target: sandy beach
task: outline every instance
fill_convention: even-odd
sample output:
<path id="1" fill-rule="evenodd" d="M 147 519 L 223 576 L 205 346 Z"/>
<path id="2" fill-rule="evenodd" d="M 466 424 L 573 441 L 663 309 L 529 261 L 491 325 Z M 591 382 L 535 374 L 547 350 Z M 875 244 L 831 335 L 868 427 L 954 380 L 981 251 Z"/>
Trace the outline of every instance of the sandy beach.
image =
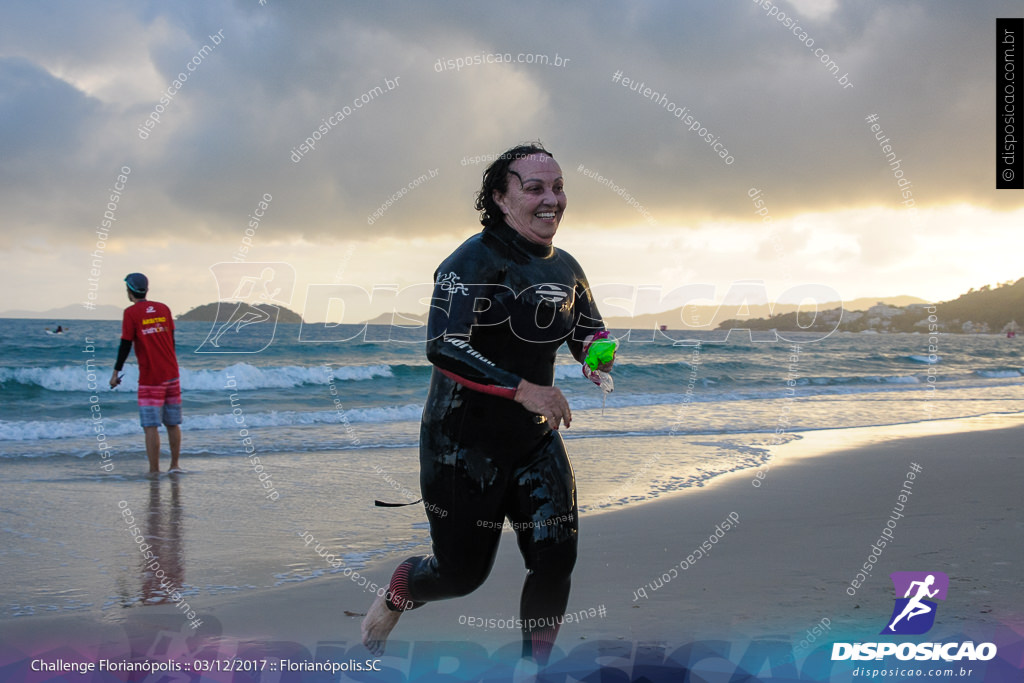
<path id="1" fill-rule="evenodd" d="M 717 477 L 712 483 L 647 504 L 582 518 L 580 552 L 568 611 L 577 617 L 562 627 L 553 661 L 597 663 L 598 648 L 613 659 L 600 662 L 630 672 L 643 661 L 676 653 L 661 673 L 677 672 L 680 648 L 703 641 L 721 641 L 732 648 L 693 667 L 735 664 L 757 644 L 771 643 L 774 676 L 800 671 L 805 680 L 850 680 L 854 663 L 827 661 L 832 641 L 876 641 L 893 608 L 892 571 L 937 571 L 949 574 L 949 598 L 941 603 L 928 640 L 992 640 L 1001 649 L 982 680 L 1018 680 L 1021 648 L 1024 637 L 1020 500 L 1020 471 L 1024 418 L 999 416 L 901 426 L 810 432 L 794 443 L 777 447 L 769 465 Z M 206 597 L 199 611 L 205 625 L 191 632 L 171 605 L 136 610 L 120 625 L 73 617 L 28 617 L 0 623 L 6 666 L 57 647 L 89 657 L 101 652 L 152 656 L 175 651 L 145 640 L 159 634 L 182 649 L 177 655 L 229 658 L 259 651 L 265 656 L 291 652 L 293 660 L 368 658 L 358 641 L 360 617 L 372 596 L 351 579 L 340 576 L 238 596 Z M 413 681 L 430 669 L 451 675 L 447 680 L 476 680 L 486 661 L 515 660 L 519 634 L 509 621 L 515 618 L 524 570 L 511 533 L 506 531 L 494 570 L 483 588 L 467 598 L 437 603 L 403 615 L 381 664 Z M 892 514 L 902 490 L 906 501 L 870 574 L 852 585 Z M 372 564 L 360 573 L 381 584 L 387 582 L 391 561 Z"/>
<path id="2" fill-rule="evenodd" d="M 1024 271 L 1024 173 L 1024 107 L 1015 107 L 1016 74 L 1024 69 L 1024 9 L 1020 0 L 961 2 L 822 0 L 607 3 L 100 2 L 12 3 L 0 29 L 5 268 L 0 315 L 0 683 L 314 683 L 343 682 L 755 683 L 761 681 L 1024 683 Z M 364 647 L 361 624 L 392 581 L 413 600 L 469 593 L 392 617 L 376 604 Z M 430 556 L 433 519 L 441 576 L 405 558 Z M 520 615 L 561 614 L 558 635 Z M 559 424 L 576 491 L 559 447 L 539 425 Z"/>

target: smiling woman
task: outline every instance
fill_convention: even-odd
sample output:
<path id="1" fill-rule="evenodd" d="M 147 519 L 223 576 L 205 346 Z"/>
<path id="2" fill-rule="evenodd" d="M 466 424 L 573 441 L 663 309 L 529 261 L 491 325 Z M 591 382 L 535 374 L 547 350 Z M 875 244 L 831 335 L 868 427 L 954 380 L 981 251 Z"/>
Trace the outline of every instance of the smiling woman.
<path id="1" fill-rule="evenodd" d="M 517 147 L 502 155 L 484 172 L 483 187 L 477 197 L 476 208 L 482 212 L 481 223 L 487 226 L 505 223 L 529 241 L 544 245 L 551 244 L 567 204 L 561 170 L 558 164 L 548 152 L 538 145 Z M 510 182 L 509 176 L 514 176 L 518 183 Z"/>
<path id="2" fill-rule="evenodd" d="M 566 397 L 553 385 L 556 354 L 565 341 L 576 360 L 583 363 L 591 340 L 606 333 L 580 265 L 569 254 L 551 245 L 566 206 L 561 169 L 549 152 L 539 145 L 525 145 L 502 154 L 486 169 L 476 203 L 484 230 L 465 241 L 437 268 L 428 324 L 427 357 L 434 366 L 420 429 L 421 494 L 426 503 L 434 555 L 408 558 L 394 571 L 387 594 L 377 599 L 363 623 L 363 641 L 372 652 L 379 653 L 402 612 L 436 600 L 467 595 L 484 583 L 494 562 L 505 518 L 511 520 L 528 572 L 521 597 L 523 656 L 547 662 L 567 603 L 577 549 L 577 494 L 572 469 L 558 430 L 561 422 L 568 428 L 572 417 Z"/>

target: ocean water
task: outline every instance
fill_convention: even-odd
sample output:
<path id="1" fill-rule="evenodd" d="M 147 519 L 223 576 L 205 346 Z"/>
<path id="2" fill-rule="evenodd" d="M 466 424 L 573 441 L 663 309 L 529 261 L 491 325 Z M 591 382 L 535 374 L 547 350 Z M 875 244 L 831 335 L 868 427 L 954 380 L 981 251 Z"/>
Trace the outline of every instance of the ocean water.
<path id="1" fill-rule="evenodd" d="M 73 321 L 66 335 L 46 335 L 41 320 L 0 320 L 0 463 L 5 488 L 0 510 L 1 617 L 97 610 L 113 620 L 125 609 L 166 600 L 166 591 L 153 581 L 123 520 L 126 507 L 166 562 L 162 566 L 194 604 L 223 592 L 256 590 L 341 572 L 325 555 L 358 569 L 375 559 L 429 550 L 423 507 L 376 508 L 374 498 L 405 503 L 418 497 L 417 425 L 430 374 L 420 332 L 390 331 L 374 327 L 304 328 L 278 324 L 271 344 L 257 353 L 203 353 L 212 323 L 179 323 L 177 335 L 185 417 L 182 463 L 188 474 L 149 481 L 135 398 L 137 374 L 132 356 L 120 388 L 106 388 L 119 341 L 119 321 Z M 765 464 L 771 444 L 795 438 L 807 430 L 908 423 L 1024 410 L 1024 340 L 995 336 L 939 335 L 937 352 L 929 353 L 927 335 L 834 334 L 825 339 L 753 343 L 740 331 L 724 342 L 710 342 L 721 335 L 694 333 L 705 342 L 681 346 L 648 333 L 622 339 L 615 369 L 615 391 L 605 402 L 564 348 L 555 377 L 574 410 L 572 428 L 562 430 L 575 470 L 582 516 L 613 510 L 704 483 L 722 473 Z M 109 444 L 113 463 L 103 469 L 97 439 Z M 247 454 L 245 438 L 260 459 L 259 472 Z"/>
<path id="2" fill-rule="evenodd" d="M 789 404 L 787 431 L 897 423 L 1020 410 L 1024 340 L 990 335 L 940 335 L 938 353 L 929 355 L 926 335 L 868 335 L 840 334 L 800 344 L 799 361 L 791 362 L 792 344 L 744 341 L 739 330 L 725 342 L 680 347 L 668 339 L 636 341 L 623 340 L 614 374 L 616 390 L 608 399 L 602 415 L 602 393 L 586 380 L 564 346 L 555 380 L 568 397 L 576 419 L 566 439 L 611 435 L 771 433 L 779 426 L 780 405 Z M 243 421 L 264 452 L 375 451 L 360 457 L 387 458 L 387 450 L 416 444 L 419 418 L 430 373 L 419 334 L 405 333 L 400 341 L 363 341 L 363 335 L 345 342 L 299 342 L 299 325 L 278 325 L 273 342 L 259 353 L 196 353 L 211 330 L 211 323 L 179 323 L 177 338 L 188 436 L 183 451 L 190 459 L 239 456 L 238 432 Z M 0 461 L 25 458 L 80 459 L 97 456 L 93 417 L 100 412 L 104 432 L 119 459 L 138 459 L 142 454 L 136 404 L 137 368 L 131 355 L 122 385 L 112 392 L 106 387 L 119 341 L 119 323 L 75 321 L 66 335 L 44 335 L 39 321 L 0 319 Z M 360 327 L 343 326 L 344 332 L 331 331 L 333 339 L 356 335 Z M 367 335 L 387 338 L 387 327 L 382 328 Z"/>

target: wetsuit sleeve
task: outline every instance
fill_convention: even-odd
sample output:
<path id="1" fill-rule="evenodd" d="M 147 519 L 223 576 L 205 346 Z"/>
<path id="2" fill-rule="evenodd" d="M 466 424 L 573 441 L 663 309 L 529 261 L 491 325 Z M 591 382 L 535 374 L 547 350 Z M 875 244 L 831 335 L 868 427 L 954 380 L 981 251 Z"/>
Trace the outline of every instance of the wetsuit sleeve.
<path id="1" fill-rule="evenodd" d="M 121 371 L 127 358 L 132 346 L 132 340 L 122 339 L 119 348 L 114 368 L 117 371 Z"/>
<path id="2" fill-rule="evenodd" d="M 131 308 L 125 310 L 123 314 L 121 343 L 118 352 L 114 368 L 117 372 L 122 369 L 130 351 L 135 334 L 135 328 L 134 321 L 130 314 Z"/>
<path id="3" fill-rule="evenodd" d="M 567 343 L 573 356 L 577 361 L 582 363 L 585 357 L 584 348 L 584 340 L 589 336 L 606 329 L 602 318 L 593 299 L 587 279 L 578 263 L 570 255 L 564 254 L 568 261 L 573 264 L 576 275 L 575 296 L 575 306 L 576 322 L 574 330 Z"/>
<path id="4" fill-rule="evenodd" d="M 435 282 L 428 321 L 427 357 L 440 371 L 451 379 L 475 391 L 513 399 L 521 378 L 499 367 L 470 344 L 470 337 L 473 327 L 481 322 L 479 316 L 487 310 L 496 286 L 494 268 L 488 267 L 494 258 L 482 244 L 469 242 L 463 245 L 439 267 L 435 274 Z"/>

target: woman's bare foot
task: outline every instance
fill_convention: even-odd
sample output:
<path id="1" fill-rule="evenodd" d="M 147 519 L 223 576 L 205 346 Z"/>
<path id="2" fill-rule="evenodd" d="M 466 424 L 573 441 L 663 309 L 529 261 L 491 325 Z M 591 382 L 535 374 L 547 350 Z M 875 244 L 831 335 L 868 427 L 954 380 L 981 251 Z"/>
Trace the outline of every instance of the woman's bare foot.
<path id="1" fill-rule="evenodd" d="M 382 656 L 388 636 L 398 622 L 402 612 L 391 611 L 387 606 L 385 597 L 378 596 L 370 608 L 361 625 L 362 641 L 365 647 L 375 656 Z"/>

